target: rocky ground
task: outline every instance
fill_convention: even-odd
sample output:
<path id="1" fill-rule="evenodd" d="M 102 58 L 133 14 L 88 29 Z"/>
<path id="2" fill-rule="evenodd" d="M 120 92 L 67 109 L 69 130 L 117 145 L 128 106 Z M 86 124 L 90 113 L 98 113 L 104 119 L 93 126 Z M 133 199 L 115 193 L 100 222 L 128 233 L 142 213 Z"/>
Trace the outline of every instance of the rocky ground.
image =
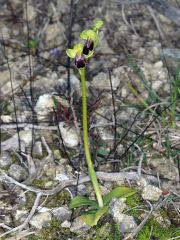
<path id="1" fill-rule="evenodd" d="M 159 5 L 158 0 L 148 1 L 133 1 L 120 4 L 125 1 L 87 0 L 68 1 L 60 0 L 33 0 L 23 1 L 19 0 L 3 1 L 0 6 L 0 27 L 1 31 L 0 60 L 0 92 L 1 122 L 0 189 L 0 239 L 26 239 L 30 240 L 53 239 L 153 239 L 180 239 L 180 215 L 179 211 L 180 203 L 180 106 L 179 95 L 180 25 L 176 19 L 180 13 L 178 1 L 168 1 L 176 14 L 170 13 L 163 8 L 164 0 Z M 137 189 L 137 194 L 129 197 L 125 203 L 120 199 L 113 199 L 110 204 L 109 213 L 101 219 L 97 226 L 91 228 L 83 222 L 80 217 L 83 209 L 69 210 L 70 199 L 77 194 L 95 199 L 91 184 L 87 178 L 88 172 L 84 155 L 81 130 L 81 93 L 79 77 L 73 61 L 69 62 L 64 51 L 78 41 L 80 32 L 90 27 L 98 17 L 105 22 L 100 34 L 100 42 L 95 54 L 88 65 L 87 76 L 89 134 L 92 156 L 103 195 L 108 193 L 115 186 L 127 186 Z M 34 43 L 33 47 L 28 48 L 29 39 Z"/>

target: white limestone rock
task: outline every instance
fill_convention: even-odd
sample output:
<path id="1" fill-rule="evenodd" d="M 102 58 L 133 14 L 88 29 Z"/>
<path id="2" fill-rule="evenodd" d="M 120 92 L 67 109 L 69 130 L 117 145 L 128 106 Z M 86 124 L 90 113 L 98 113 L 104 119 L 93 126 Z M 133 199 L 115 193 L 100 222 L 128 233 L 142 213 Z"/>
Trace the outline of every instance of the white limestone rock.
<path id="1" fill-rule="evenodd" d="M 142 192 L 142 196 L 144 200 L 154 201 L 158 201 L 158 200 L 162 194 L 162 190 L 157 187 L 156 187 L 152 185 L 148 185 L 146 186 L 145 186 Z"/>
<path id="2" fill-rule="evenodd" d="M 30 225 L 38 229 L 42 229 L 44 227 L 48 226 L 50 221 L 51 221 L 52 215 L 50 212 L 41 212 L 43 213 L 39 213 L 33 216 L 34 217 L 30 220 L 29 224 L 30 222 Z"/>
<path id="3" fill-rule="evenodd" d="M 70 148 L 73 148 L 78 146 L 79 142 L 79 137 L 76 130 L 74 126 L 65 126 L 67 125 L 63 122 L 60 122 L 59 125 L 60 131 L 62 135 L 63 140 L 66 146 Z"/>

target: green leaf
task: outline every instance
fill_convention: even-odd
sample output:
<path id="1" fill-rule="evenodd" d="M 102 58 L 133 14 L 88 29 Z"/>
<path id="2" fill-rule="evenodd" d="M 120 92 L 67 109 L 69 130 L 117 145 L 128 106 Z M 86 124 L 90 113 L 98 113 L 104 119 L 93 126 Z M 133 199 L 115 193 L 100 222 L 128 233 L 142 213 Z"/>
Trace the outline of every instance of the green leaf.
<path id="1" fill-rule="evenodd" d="M 93 29 L 96 28 L 94 29 L 99 30 L 103 25 L 103 21 L 101 20 L 97 20 L 94 26 L 93 25 Z"/>
<path id="2" fill-rule="evenodd" d="M 59 105 L 59 104 L 55 96 L 52 96 L 53 101 L 55 109 L 57 109 Z"/>
<path id="3" fill-rule="evenodd" d="M 33 49 L 31 48 L 37 49 L 39 44 L 38 40 L 34 39 L 32 39 L 28 41 L 27 46 L 29 49 Z"/>
<path id="4" fill-rule="evenodd" d="M 137 190 L 127 187 L 118 187 L 114 189 L 113 190 L 103 197 L 103 199 L 104 205 L 108 205 L 112 198 L 116 197 L 117 198 L 125 198 L 130 196 L 136 193 L 137 191 Z"/>
<path id="5" fill-rule="evenodd" d="M 66 49 L 66 55 L 67 53 L 68 57 L 73 58 L 75 58 L 76 55 L 76 51 L 73 49 Z"/>
<path id="6" fill-rule="evenodd" d="M 97 154 L 104 156 L 108 155 L 109 151 L 104 148 L 100 148 L 97 150 Z"/>
<path id="7" fill-rule="evenodd" d="M 89 198 L 82 196 L 77 196 L 73 198 L 70 203 L 70 207 L 69 205 L 70 209 L 71 209 L 79 207 L 86 205 L 93 207 L 93 209 L 98 209 L 99 207 L 97 202 L 93 200 L 90 200 Z"/>
<path id="8" fill-rule="evenodd" d="M 108 206 L 105 206 L 99 209 L 94 213 L 90 212 L 88 212 L 82 215 L 81 218 L 86 224 L 92 227 L 92 226 L 97 225 L 98 220 L 105 214 L 106 214 L 108 210 Z"/>

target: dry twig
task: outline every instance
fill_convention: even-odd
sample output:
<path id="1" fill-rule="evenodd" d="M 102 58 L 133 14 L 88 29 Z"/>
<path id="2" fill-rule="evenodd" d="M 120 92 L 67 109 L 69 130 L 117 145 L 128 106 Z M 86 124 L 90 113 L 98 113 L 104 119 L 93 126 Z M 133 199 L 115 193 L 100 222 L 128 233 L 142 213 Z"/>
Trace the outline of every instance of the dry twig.
<path id="1" fill-rule="evenodd" d="M 42 195 L 41 193 L 37 193 L 37 195 L 32 208 L 29 214 L 23 223 L 17 227 L 14 228 L 0 235 L 0 237 L 7 236 L 5 235 L 12 234 L 18 232 L 20 232 L 26 227 L 33 216 L 39 204 L 40 200 L 40 199 Z"/>

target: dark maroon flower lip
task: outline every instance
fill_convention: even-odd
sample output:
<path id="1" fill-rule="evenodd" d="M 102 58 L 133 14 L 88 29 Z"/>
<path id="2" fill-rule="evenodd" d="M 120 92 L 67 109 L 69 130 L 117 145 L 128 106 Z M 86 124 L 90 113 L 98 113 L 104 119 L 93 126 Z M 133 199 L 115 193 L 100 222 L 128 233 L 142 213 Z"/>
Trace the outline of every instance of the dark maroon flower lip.
<path id="1" fill-rule="evenodd" d="M 92 51 L 94 47 L 94 42 L 90 39 L 88 39 L 85 43 L 83 49 L 83 54 L 88 55 L 89 51 Z"/>
<path id="2" fill-rule="evenodd" d="M 88 55 L 89 51 L 88 47 L 85 45 L 84 44 L 83 50 L 83 54 Z"/>
<path id="3" fill-rule="evenodd" d="M 84 54 L 78 53 L 80 54 L 76 54 L 75 60 L 75 64 L 77 68 L 84 68 L 86 66 L 87 62 L 87 61 L 83 55 Z"/>

